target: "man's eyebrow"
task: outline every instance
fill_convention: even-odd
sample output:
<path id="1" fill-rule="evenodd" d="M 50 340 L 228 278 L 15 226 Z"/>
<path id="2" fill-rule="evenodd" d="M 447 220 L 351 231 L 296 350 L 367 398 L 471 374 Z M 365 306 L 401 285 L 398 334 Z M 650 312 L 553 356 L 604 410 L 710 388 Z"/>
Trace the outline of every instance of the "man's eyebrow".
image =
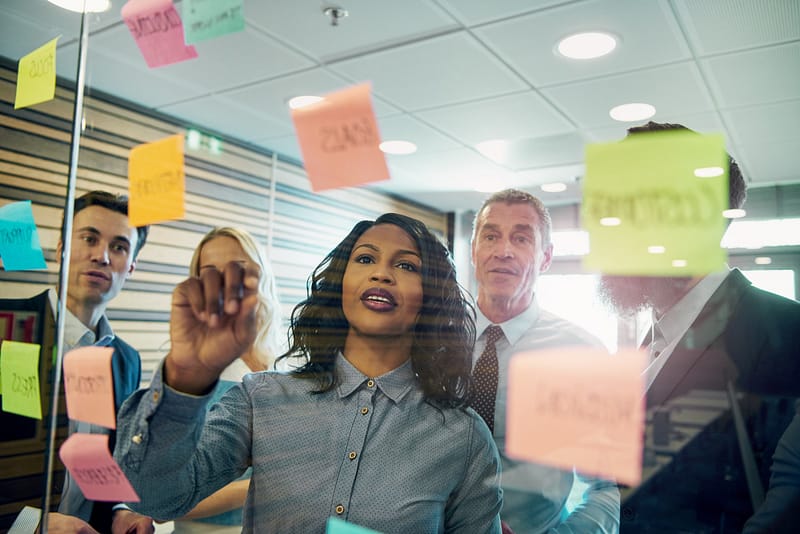
<path id="1" fill-rule="evenodd" d="M 100 231 L 96 227 L 90 226 L 86 226 L 77 229 L 76 232 L 80 233 L 84 232 L 89 233 L 96 235 L 102 235 Z M 122 241 L 129 245 L 131 244 L 130 240 L 127 236 L 123 235 L 118 235 L 113 238 L 114 241 Z"/>

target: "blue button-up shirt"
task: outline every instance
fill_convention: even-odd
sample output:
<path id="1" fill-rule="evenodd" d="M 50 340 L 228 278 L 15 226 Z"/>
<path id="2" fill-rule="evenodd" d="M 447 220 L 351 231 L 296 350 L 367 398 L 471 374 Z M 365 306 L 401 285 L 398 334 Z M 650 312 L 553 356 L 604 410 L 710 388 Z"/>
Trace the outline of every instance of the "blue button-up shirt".
<path id="1" fill-rule="evenodd" d="M 193 397 L 173 390 L 161 382 L 163 368 L 158 370 L 149 389 L 137 392 L 124 404 L 119 418 L 116 457 L 142 500 L 132 508 L 162 520 L 184 515 L 199 501 L 241 474 L 252 464 L 253 471 L 244 516 L 244 531 L 322 533 L 329 515 L 386 533 L 468 533 L 501 532 L 498 516 L 503 497 L 499 485 L 499 456 L 487 427 L 472 409 L 438 409 L 425 401 L 409 362 L 378 378 L 365 377 L 340 354 L 337 360 L 338 385 L 327 393 L 313 394 L 316 382 L 272 371 L 248 375 L 212 407 L 203 426 L 207 397 Z"/>

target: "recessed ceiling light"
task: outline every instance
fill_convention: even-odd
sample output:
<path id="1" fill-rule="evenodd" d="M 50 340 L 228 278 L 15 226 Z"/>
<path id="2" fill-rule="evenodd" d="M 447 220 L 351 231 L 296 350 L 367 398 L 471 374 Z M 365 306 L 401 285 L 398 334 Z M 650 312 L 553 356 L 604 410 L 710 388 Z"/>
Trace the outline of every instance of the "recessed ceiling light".
<path id="1" fill-rule="evenodd" d="M 617 217 L 604 217 L 599 220 L 601 225 L 606 226 L 617 226 L 621 224 L 621 219 Z"/>
<path id="2" fill-rule="evenodd" d="M 656 245 L 651 245 L 653 246 L 648 246 L 647 251 L 648 249 L 648 253 L 653 254 L 661 254 L 665 253 L 666 250 L 664 246 Z"/>
<path id="3" fill-rule="evenodd" d="M 643 103 L 630 103 L 617 106 L 613 108 L 609 111 L 609 115 L 614 119 L 621 122 L 631 122 L 644 120 L 652 117 L 655 115 L 656 111 L 655 107 L 649 104 Z"/>
<path id="4" fill-rule="evenodd" d="M 744 209 L 740 209 L 736 208 L 737 209 L 727 209 L 722 212 L 723 217 L 730 219 L 735 219 L 744 217 L 746 215 L 746 211 Z"/>
<path id="5" fill-rule="evenodd" d="M 574 59 L 591 59 L 603 56 L 608 54 L 616 48 L 617 42 L 616 38 L 608 33 L 598 32 L 585 32 L 571 35 L 561 40 L 557 45 L 557 49 L 560 54 L 566 57 Z"/>
<path id="6" fill-rule="evenodd" d="M 48 0 L 50 3 L 67 10 L 79 13 L 83 12 L 83 11 L 95 13 L 107 11 L 110 8 L 111 4 L 110 0 L 84 0 L 59 0 Z"/>
<path id="7" fill-rule="evenodd" d="M 398 155 L 404 155 L 411 154 L 417 151 L 417 145 L 411 142 L 402 140 L 388 140 L 380 143 L 379 147 L 384 153 Z"/>
<path id="8" fill-rule="evenodd" d="M 296 109 L 300 108 L 322 101 L 323 97 L 311 95 L 303 95 L 291 98 L 288 102 L 289 107 L 292 109 Z"/>
<path id="9" fill-rule="evenodd" d="M 756 257 L 754 260 L 755 263 L 759 265 L 768 265 L 772 263 L 772 261 L 771 257 Z"/>
<path id="10" fill-rule="evenodd" d="M 484 156 L 496 162 L 501 163 L 505 162 L 508 156 L 508 141 L 497 139 L 487 140 L 475 145 L 475 148 Z"/>
<path id="11" fill-rule="evenodd" d="M 671 262 L 673 267 L 680 268 L 686 267 L 688 264 L 687 260 L 683 259 L 676 259 Z"/>
<path id="12" fill-rule="evenodd" d="M 542 184 L 540 187 L 543 191 L 551 193 L 556 193 L 565 191 L 567 189 L 567 185 L 561 182 L 556 182 L 554 183 L 550 183 Z"/>
<path id="13" fill-rule="evenodd" d="M 719 176 L 723 174 L 725 170 L 721 167 L 716 166 L 714 167 L 708 167 L 698 168 L 694 169 L 694 176 L 701 178 L 707 178 Z"/>

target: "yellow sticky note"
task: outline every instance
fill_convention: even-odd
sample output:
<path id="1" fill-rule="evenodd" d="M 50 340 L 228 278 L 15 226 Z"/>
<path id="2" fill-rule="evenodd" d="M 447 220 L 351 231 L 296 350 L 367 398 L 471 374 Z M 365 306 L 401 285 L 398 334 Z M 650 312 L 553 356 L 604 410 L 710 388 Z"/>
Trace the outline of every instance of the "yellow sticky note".
<path id="1" fill-rule="evenodd" d="M 56 51 L 58 37 L 19 59 L 15 103 L 15 110 L 54 99 L 56 75 Z"/>
<path id="2" fill-rule="evenodd" d="M 584 257 L 584 267 L 589 270 L 621 275 L 683 276 L 700 275 L 723 269 L 728 254 L 719 245 L 727 225 L 721 212 L 728 208 L 728 161 L 722 135 L 703 135 L 688 131 L 675 130 L 636 134 L 616 143 L 588 145 L 586 151 L 586 174 L 583 188 L 582 223 L 590 237 L 590 253 Z"/>
<path id="3" fill-rule="evenodd" d="M 27 343 L 4 340 L 0 346 L 0 360 L 2 387 L 2 411 L 38 419 L 42 419 L 41 401 L 39 379 L 39 365 L 40 345 Z"/>
<path id="4" fill-rule="evenodd" d="M 548 465 L 567 470 L 574 468 L 581 472 L 631 485 L 637 484 L 641 478 L 645 410 L 643 373 L 646 354 L 635 350 L 620 351 L 612 356 L 601 350 L 582 347 L 566 347 L 559 349 L 536 351 L 515 354 L 510 361 L 506 426 L 506 451 L 509 457 Z"/>
<path id="5" fill-rule="evenodd" d="M 185 189 L 184 158 L 184 136 L 176 135 L 155 142 L 139 145 L 131 149 L 128 165 L 129 185 L 129 218 L 132 226 L 140 226 L 184 217 L 185 211 L 184 201 Z"/>

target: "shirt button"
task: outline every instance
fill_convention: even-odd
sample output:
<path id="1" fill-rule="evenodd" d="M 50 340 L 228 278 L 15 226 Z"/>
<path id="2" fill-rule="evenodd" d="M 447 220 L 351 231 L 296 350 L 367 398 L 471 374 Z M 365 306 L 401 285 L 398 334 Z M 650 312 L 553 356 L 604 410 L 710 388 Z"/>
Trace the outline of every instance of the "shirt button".
<path id="1" fill-rule="evenodd" d="M 136 444 L 140 444 L 142 441 L 142 436 L 141 434 L 137 434 L 131 437 L 132 441 L 132 442 Z"/>
<path id="2" fill-rule="evenodd" d="M 375 383 L 374 380 L 371 379 L 367 381 L 367 387 L 371 388 L 374 387 Z"/>
<path id="3" fill-rule="evenodd" d="M 340 505 L 337 505 L 335 509 L 335 511 L 337 515 L 341 515 L 343 514 L 345 509 L 344 506 Z"/>
<path id="4" fill-rule="evenodd" d="M 357 457 L 357 453 L 355 451 L 351 451 L 348 455 L 348 457 L 351 461 L 355 459 Z"/>
<path id="5" fill-rule="evenodd" d="M 159 398 L 160 398 L 160 394 L 158 390 L 154 390 L 156 391 L 153 391 L 153 396 L 152 394 L 153 400 L 154 402 L 158 402 Z"/>
<path id="6" fill-rule="evenodd" d="M 362 407 L 360 411 L 362 415 L 364 415 L 368 414 L 369 410 L 369 408 L 367 407 Z"/>

